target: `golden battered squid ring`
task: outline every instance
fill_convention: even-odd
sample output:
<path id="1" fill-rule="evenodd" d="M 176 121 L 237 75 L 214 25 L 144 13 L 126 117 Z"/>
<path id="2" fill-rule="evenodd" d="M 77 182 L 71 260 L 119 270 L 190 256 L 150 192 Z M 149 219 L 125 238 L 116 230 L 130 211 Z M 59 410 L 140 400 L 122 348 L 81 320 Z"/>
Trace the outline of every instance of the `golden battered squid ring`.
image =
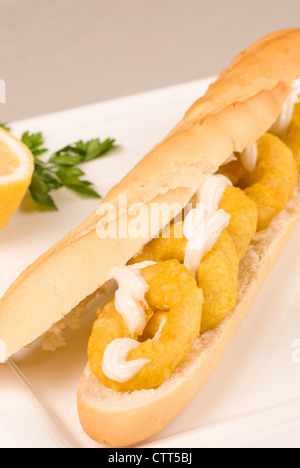
<path id="1" fill-rule="evenodd" d="M 249 172 L 239 181 L 239 186 L 245 189 L 245 193 L 255 202 L 258 208 L 258 224 L 257 228 L 259 231 L 267 228 L 274 217 L 277 214 L 285 207 L 290 199 L 297 184 L 298 173 L 296 164 L 292 151 L 279 138 L 271 134 L 267 133 L 258 140 L 258 156 L 256 168 L 253 172 Z"/>
<path id="2" fill-rule="evenodd" d="M 224 229 L 212 250 L 204 258 L 200 264 L 197 275 L 198 287 L 203 290 L 204 300 L 202 311 L 201 333 L 213 328 L 223 319 L 234 306 L 237 300 L 238 286 L 239 257 L 233 240 L 227 229 Z M 175 253 L 172 244 L 169 252 L 164 250 L 171 242 L 172 238 L 168 240 L 163 238 L 159 238 L 154 240 L 152 245 L 154 254 L 151 259 L 151 244 L 147 246 L 146 254 L 148 260 L 160 261 L 159 254 L 164 257 Z M 156 314 L 149 322 L 145 330 L 146 334 L 151 333 L 155 333 L 158 329 L 162 320 L 166 317 L 162 311 L 160 314 Z M 182 249 L 178 251 L 178 260 L 183 262 L 187 241 L 181 238 L 182 245 Z M 172 226 L 171 233 L 177 228 Z M 145 258 L 141 255 L 137 259 Z M 175 243 L 179 239 L 174 239 Z"/>
<path id="3" fill-rule="evenodd" d="M 161 331 L 159 339 L 147 339 L 143 341 L 145 337 L 140 337 L 140 344 L 128 354 L 127 360 L 146 359 L 150 361 L 132 378 L 126 382 L 122 383 L 109 379 L 102 370 L 103 355 L 106 348 L 113 340 L 121 338 L 133 338 L 123 318 L 116 310 L 113 301 L 106 305 L 94 324 L 88 347 L 88 356 L 90 365 L 93 372 L 106 386 L 118 391 L 132 391 L 140 389 L 156 388 L 169 377 L 190 351 L 193 341 L 199 336 L 203 298 L 203 293 L 198 287 L 196 281 L 186 268 L 175 259 L 146 267 L 140 271 L 149 285 L 149 289 L 146 294 L 146 298 L 149 308 L 147 320 L 158 312 L 163 311 L 167 319 Z"/>
<path id="4" fill-rule="evenodd" d="M 198 286 L 203 290 L 204 298 L 201 325 L 201 333 L 214 328 L 221 322 L 235 305 L 237 300 L 238 288 L 239 258 L 232 238 L 225 228 L 212 250 L 206 255 L 200 264 L 197 274 L 197 280 Z"/>
<path id="5" fill-rule="evenodd" d="M 256 204 L 240 188 L 228 186 L 224 193 L 219 205 L 219 209 L 222 209 L 231 216 L 227 230 L 232 237 L 238 253 L 239 259 L 243 257 L 247 250 L 252 238 L 256 231 L 257 227 L 258 210 Z M 179 222 L 170 226 L 159 238 L 155 238 L 143 248 L 142 252 L 133 258 L 128 264 L 132 264 L 150 260 L 158 262 L 176 258 L 180 263 L 184 262 L 185 253 L 187 242 L 183 235 L 183 223 Z"/>
<path id="6" fill-rule="evenodd" d="M 238 284 L 239 258 L 233 240 L 228 231 L 224 229 L 212 250 L 205 257 L 200 264 L 197 274 L 198 287 L 203 290 L 204 298 L 203 309 L 202 307 L 201 333 L 213 328 L 223 319 L 234 306 L 237 300 Z M 166 316 L 164 312 L 160 312 L 151 318 L 145 330 L 145 334 L 152 335 L 156 333 L 160 325 Z M 180 257 L 184 256 L 184 251 L 180 253 Z"/>
<path id="7" fill-rule="evenodd" d="M 241 161 L 239 157 L 238 159 L 230 162 L 221 166 L 218 171 L 217 174 L 223 175 L 229 179 L 232 183 L 233 185 L 237 185 L 239 180 L 246 174 L 246 170 Z"/>
<path id="8" fill-rule="evenodd" d="M 234 306 L 237 299 L 239 262 L 247 250 L 251 240 L 256 231 L 257 225 L 258 211 L 256 205 L 240 188 L 228 186 L 222 198 L 219 207 L 231 215 L 229 226 L 224 230 L 212 250 L 204 258 L 199 267 L 197 275 L 198 286 L 203 289 L 204 299 L 202 314 L 201 333 L 213 328 L 223 319 Z M 183 223 L 175 223 L 161 237 L 154 239 L 144 247 L 142 252 L 129 263 L 135 263 L 150 260 L 159 262 L 173 257 L 183 264 L 187 242 L 183 235 Z M 160 323 L 157 316 L 148 323 L 148 328 L 157 329 Z"/>
<path id="9" fill-rule="evenodd" d="M 157 238 L 155 238 L 145 245 L 141 253 L 140 253 L 127 263 L 130 264 L 140 263 L 146 261 L 151 261 L 158 262 L 175 259 L 182 263 L 184 262 L 186 246 L 187 246 L 187 241 L 183 234 L 183 222 L 176 222 L 169 227 Z"/>
<path id="10" fill-rule="evenodd" d="M 228 186 L 219 204 L 219 209 L 222 209 L 231 216 L 227 230 L 233 239 L 240 261 L 246 252 L 253 237 L 257 229 L 258 211 L 256 204 L 246 195 L 244 191 L 237 187 Z"/>

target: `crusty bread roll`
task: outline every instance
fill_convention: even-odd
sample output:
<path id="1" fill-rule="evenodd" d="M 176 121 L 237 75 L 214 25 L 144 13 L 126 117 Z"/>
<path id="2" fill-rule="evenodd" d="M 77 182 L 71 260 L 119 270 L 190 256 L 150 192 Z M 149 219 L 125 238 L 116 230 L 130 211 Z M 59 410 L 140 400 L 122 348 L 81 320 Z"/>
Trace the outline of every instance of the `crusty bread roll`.
<path id="1" fill-rule="evenodd" d="M 246 317 L 264 281 L 300 220 L 300 181 L 292 199 L 284 210 L 274 218 L 268 229 L 255 235 L 248 250 L 241 263 L 239 278 L 239 297 L 235 308 L 214 330 L 205 333 L 195 341 L 192 351 L 170 377 L 157 389 L 141 390 L 130 393 L 119 393 L 104 386 L 87 365 L 78 388 L 78 411 L 82 426 L 93 439 L 104 444 L 117 447 L 135 444 L 157 433 L 179 414 L 198 392 L 208 379 L 222 358 L 232 338 Z M 241 151 L 252 144 L 269 129 L 276 119 L 286 98 L 286 85 L 292 83 L 286 81 L 286 69 L 295 69 L 291 81 L 300 76 L 300 65 L 296 57 L 296 49 L 300 42 L 300 29 L 272 34 L 240 54 L 230 67 L 222 73 L 216 83 L 211 86 L 205 96 L 195 103 L 182 120 L 164 141 L 153 150 L 152 157 L 168 158 L 174 156 L 178 170 L 183 169 L 183 181 L 179 175 L 173 188 L 185 185 L 187 180 L 193 181 L 193 173 L 201 166 L 201 173 L 213 173 L 226 161 L 232 150 Z M 136 174 L 134 170 L 121 183 L 121 193 L 127 190 Z M 186 165 L 179 157 L 186 154 L 181 144 L 185 137 L 187 150 L 194 150 Z M 211 143 L 203 153 L 201 130 L 204 126 Z M 223 156 L 220 160 L 216 155 L 223 137 Z M 115 200 L 120 187 L 118 185 L 109 196 L 111 200 Z M 141 161 L 139 170 L 141 179 L 145 161 Z M 194 190 L 202 175 L 197 174 Z M 144 200 L 148 201 L 147 193 L 143 193 Z M 202 160 L 197 160 L 197 150 Z M 173 189 L 170 183 L 166 190 Z M 289 58 L 282 56 L 288 52 Z M 225 151 L 233 143 L 230 151 Z M 129 190 L 128 196 L 134 196 Z M 276 76 L 276 83 L 271 82 Z M 149 165 L 145 174 L 150 170 Z M 284 70 L 283 76 L 280 69 Z"/>
<path id="2" fill-rule="evenodd" d="M 291 83 L 300 76 L 300 28 L 273 33 L 242 52 L 211 86 L 205 95 L 188 110 L 181 122 L 110 191 L 102 203 L 112 203 L 116 209 L 116 216 L 111 222 L 133 219 L 135 207 L 156 202 L 179 202 L 179 211 L 188 203 L 206 174 L 213 174 L 236 151 L 240 152 L 251 145 L 270 128 L 277 118 L 291 90 Z M 298 221 L 300 196 L 297 192 L 287 208 L 277 216 L 268 230 L 256 236 L 242 263 L 239 302 L 234 310 L 214 331 L 206 333 L 196 342 L 193 350 L 168 381 L 155 390 L 140 391 L 129 394 L 118 393 L 104 387 L 87 367 L 78 389 L 78 401 L 79 415 L 84 428 L 90 436 L 101 442 L 116 446 L 133 444 L 159 431 L 188 403 L 205 382 L 223 355 L 233 335 L 245 317 L 264 279 Z M 0 335 L 2 355 L 0 360 L 4 361 L 17 351 L 35 340 L 111 278 L 112 268 L 124 264 L 137 253 L 150 238 L 133 238 L 100 239 L 95 230 L 101 217 L 94 212 L 90 217 L 42 256 L 19 277 L 0 302 Z M 119 195 L 127 195 L 128 208 L 122 211 L 118 205 Z M 166 217 L 151 227 L 158 233 L 170 220 Z"/>

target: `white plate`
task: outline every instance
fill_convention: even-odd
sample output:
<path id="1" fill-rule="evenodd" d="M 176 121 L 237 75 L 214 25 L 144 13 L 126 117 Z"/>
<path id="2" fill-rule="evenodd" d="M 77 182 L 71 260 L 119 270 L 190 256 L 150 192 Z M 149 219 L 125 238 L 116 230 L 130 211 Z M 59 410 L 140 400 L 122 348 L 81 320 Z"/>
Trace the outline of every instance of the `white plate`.
<path id="1" fill-rule="evenodd" d="M 232 342 L 222 362 L 208 383 L 195 399 L 167 428 L 143 445 L 150 447 L 283 447 L 300 447 L 300 366 L 296 340 L 300 340 L 299 288 L 300 266 L 300 231 L 299 227 L 264 285 L 246 321 Z M 28 351 L 22 351 L 8 364 L 0 366 L 0 447 L 99 447 L 83 433 L 78 420 L 76 408 L 76 390 L 78 381 L 86 362 L 86 346 L 93 318 L 91 313 L 80 330 L 67 332 L 67 346 L 52 353 L 42 351 L 38 344 Z M 46 136 L 48 147 L 53 150 L 73 141 L 99 136 L 116 138 L 121 147 L 109 156 L 84 166 L 88 178 L 94 182 L 102 196 L 157 142 L 162 139 L 194 100 L 204 93 L 210 80 L 203 80 L 19 122 L 13 124 L 13 132 L 18 136 L 25 130 L 42 130 Z M 23 207 L 0 233 L 0 295 L 2 295 L 23 269 L 95 209 L 98 200 L 84 200 L 62 189 L 54 195 L 60 209 L 58 213 L 27 212 Z"/>

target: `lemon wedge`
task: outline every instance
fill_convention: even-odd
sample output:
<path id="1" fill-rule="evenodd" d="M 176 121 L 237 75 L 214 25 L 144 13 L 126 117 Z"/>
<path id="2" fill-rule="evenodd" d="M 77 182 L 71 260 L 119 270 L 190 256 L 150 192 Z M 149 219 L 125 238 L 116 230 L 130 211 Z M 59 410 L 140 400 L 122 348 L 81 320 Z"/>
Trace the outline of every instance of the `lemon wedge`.
<path id="1" fill-rule="evenodd" d="M 4 227 L 19 207 L 31 182 L 32 176 L 34 169 L 34 158 L 27 146 L 4 129 L 0 128 L 0 230 Z"/>

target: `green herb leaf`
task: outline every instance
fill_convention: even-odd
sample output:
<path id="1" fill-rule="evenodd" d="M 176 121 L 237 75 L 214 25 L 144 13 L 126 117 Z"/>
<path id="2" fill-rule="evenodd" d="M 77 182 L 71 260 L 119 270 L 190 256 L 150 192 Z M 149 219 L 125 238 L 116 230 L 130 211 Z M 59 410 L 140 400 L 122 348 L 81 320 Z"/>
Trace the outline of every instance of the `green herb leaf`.
<path id="1" fill-rule="evenodd" d="M 58 151 L 51 157 L 50 161 L 59 165 L 65 165 L 72 166 L 76 165 L 93 160 L 105 155 L 108 152 L 116 147 L 114 139 L 106 139 L 105 141 L 101 142 L 99 138 L 84 142 L 81 140 L 73 144 L 67 146 Z"/>
<path id="2" fill-rule="evenodd" d="M 85 175 L 83 171 L 78 168 L 74 167 L 70 167 L 62 167 L 56 171 L 56 174 L 65 187 L 82 195 L 94 198 L 101 198 L 99 194 L 89 186 L 92 186 L 91 182 L 82 180 L 79 178 Z"/>
<path id="3" fill-rule="evenodd" d="M 28 131 L 24 133 L 23 134 L 21 138 L 22 142 L 30 149 L 33 154 L 35 158 L 47 152 L 49 150 L 45 148 L 41 148 L 44 144 L 44 138 L 42 132 L 34 133 L 30 134 Z"/>
<path id="4" fill-rule="evenodd" d="M 67 184 L 66 187 L 71 190 L 75 192 L 88 197 L 93 198 L 101 199 L 101 196 L 94 190 L 83 183 L 79 184 Z"/>
<path id="5" fill-rule="evenodd" d="M 31 186 L 30 189 L 29 188 L 32 197 L 40 206 L 57 211 L 58 211 L 58 209 L 54 202 L 53 198 L 48 194 L 45 194 L 35 191 Z"/>
<path id="6" fill-rule="evenodd" d="M 49 195 L 50 187 L 41 175 L 36 170 L 33 175 L 31 184 L 29 189 L 32 196 L 35 201 L 40 205 L 51 209 L 58 210 L 51 196 Z"/>
<path id="7" fill-rule="evenodd" d="M 79 177 L 83 176 L 84 172 L 80 169 L 76 167 L 61 166 L 56 172 L 57 177 L 59 178 L 64 185 L 68 184 L 77 183 L 78 180 L 79 182 Z"/>
<path id="8" fill-rule="evenodd" d="M 34 173 L 37 178 L 42 182 L 47 185 L 47 187 L 48 191 L 55 190 L 59 189 L 59 188 L 63 187 L 64 184 L 59 181 L 57 177 L 50 172 L 46 171 L 48 170 L 35 169 Z"/>
<path id="9" fill-rule="evenodd" d="M 67 166 L 75 166 L 81 163 L 83 158 L 79 155 L 73 154 L 56 154 L 56 155 L 52 157 L 50 161 L 58 165 Z"/>

